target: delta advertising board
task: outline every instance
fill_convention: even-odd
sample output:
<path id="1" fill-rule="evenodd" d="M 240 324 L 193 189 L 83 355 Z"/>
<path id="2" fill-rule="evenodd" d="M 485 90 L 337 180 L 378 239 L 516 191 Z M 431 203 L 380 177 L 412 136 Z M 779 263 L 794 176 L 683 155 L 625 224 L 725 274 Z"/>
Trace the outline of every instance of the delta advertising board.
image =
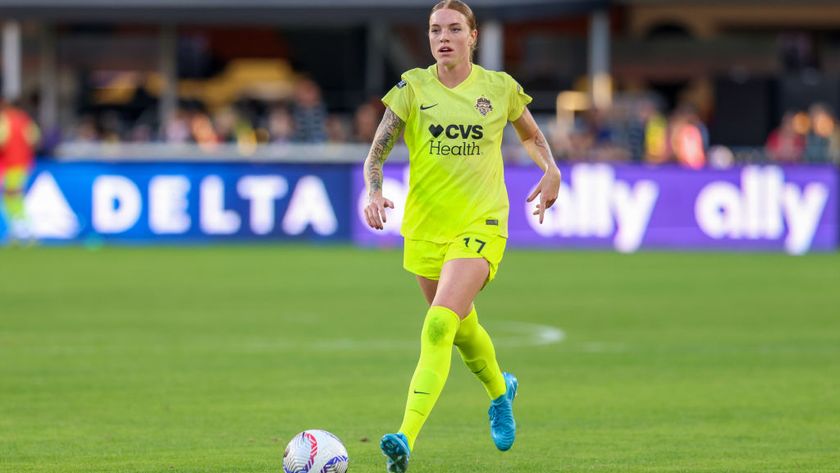
<path id="1" fill-rule="evenodd" d="M 239 240 L 311 240 L 346 241 L 350 238 L 349 171 L 347 166 L 254 164 L 78 163 L 50 163 L 38 165 L 30 181 L 25 198 L 25 206 L 29 221 L 27 230 L 35 239 L 48 243 L 82 241 L 96 241 L 138 243 L 168 243 Z M 8 237 L 7 222 L 0 221 L 0 242 Z"/>
<path id="2" fill-rule="evenodd" d="M 688 170 L 677 167 L 655 167 L 601 164 L 580 164 L 561 167 L 563 178 L 557 202 L 547 212 L 542 225 L 532 213 L 535 204 L 524 202 L 542 175 L 536 167 L 506 167 L 505 178 L 511 203 L 509 225 L 509 247 L 598 248 L 632 252 L 642 249 L 784 251 L 791 254 L 801 254 L 812 251 L 835 251 L 838 244 L 838 205 L 837 170 L 832 167 L 805 167 L 749 166 L 724 170 Z M 399 244 L 399 228 L 409 183 L 407 166 L 386 166 L 384 172 L 384 194 L 396 204 L 383 231 L 372 230 L 365 224 L 362 211 L 366 200 L 361 167 L 355 170 L 354 185 L 356 215 L 353 221 L 352 232 L 354 240 L 361 245 L 383 246 Z"/>

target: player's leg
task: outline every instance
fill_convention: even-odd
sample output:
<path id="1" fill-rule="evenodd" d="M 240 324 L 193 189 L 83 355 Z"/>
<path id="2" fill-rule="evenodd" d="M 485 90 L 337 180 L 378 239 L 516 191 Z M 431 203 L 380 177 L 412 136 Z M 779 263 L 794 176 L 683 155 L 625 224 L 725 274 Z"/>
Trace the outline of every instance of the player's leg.
<path id="1" fill-rule="evenodd" d="M 24 195 L 24 188 L 29 176 L 28 169 L 24 167 L 12 167 L 7 170 L 4 177 L 3 194 L 3 209 L 7 217 L 12 237 L 16 239 L 28 239 L 30 236 L 25 212 Z"/>
<path id="2" fill-rule="evenodd" d="M 488 333 L 479 321 L 474 304 L 471 311 L 461 322 L 459 330 L 456 334 L 454 341 L 464 363 L 482 384 L 491 400 L 497 399 L 506 392 L 506 384 L 497 360 L 494 345 Z"/>
<path id="3" fill-rule="evenodd" d="M 481 381 L 491 400 L 497 399 L 506 392 L 506 384 L 496 358 L 495 349 L 488 333 L 479 322 L 475 306 L 471 305 L 469 313 L 462 320 L 454 341 L 465 364 Z M 448 250 L 445 259 L 466 258 L 475 258 L 486 261 L 488 270 L 485 285 L 494 278 L 503 256 L 507 239 L 497 236 L 468 233 L 458 237 Z"/>
<path id="4" fill-rule="evenodd" d="M 460 258 L 449 259 L 444 263 L 432 303 L 432 307 L 438 306 L 447 308 L 456 313 L 460 319 L 466 318 L 470 313 L 473 301 L 487 280 L 490 270 L 488 261 L 480 257 Z"/>
<path id="5" fill-rule="evenodd" d="M 494 345 L 487 331 L 479 322 L 475 304 L 473 304 L 470 313 L 462 320 L 454 339 L 454 344 L 457 348 L 464 363 L 482 384 L 491 400 L 497 399 L 507 391 L 506 382 L 497 362 Z M 421 276 L 417 276 L 418 283 L 427 302 L 431 306 L 435 298 L 438 281 L 425 278 Z"/>
<path id="6" fill-rule="evenodd" d="M 512 404 L 518 385 L 517 379 L 509 373 L 502 373 L 496 358 L 494 346 L 490 337 L 484 328 L 479 324 L 477 314 L 473 305 L 473 310 L 462 322 L 454 341 L 464 362 L 470 370 L 482 383 L 491 400 L 491 406 L 488 413 L 490 417 L 491 436 L 497 448 L 503 451 L 510 449 L 515 439 L 515 421 L 513 417 Z"/>
<path id="7" fill-rule="evenodd" d="M 496 399 L 506 392 L 506 385 L 495 354 L 495 348 L 487 331 L 479 322 L 475 304 L 473 304 L 470 313 L 462 320 L 454 339 L 454 344 L 457 348 L 464 363 L 483 385 L 491 400 Z M 431 306 L 436 294 L 438 281 L 425 278 L 421 276 L 417 276 L 418 283 L 427 302 Z"/>
<path id="8" fill-rule="evenodd" d="M 409 448 L 413 448 L 414 443 L 422 427 L 432 410 L 442 390 L 448 376 L 451 364 L 451 352 L 454 339 L 459 327 L 461 318 L 468 315 L 473 299 L 483 285 L 488 273 L 488 264 L 482 259 L 460 259 L 447 262 L 442 269 L 433 300 L 426 316 L 421 334 L 421 355 L 409 386 L 404 418 L 399 432 L 404 434 Z M 426 284 L 425 289 L 431 289 L 432 284 Z"/>
<path id="9" fill-rule="evenodd" d="M 416 278 L 420 287 L 421 291 L 429 306 L 431 306 L 435 296 L 437 289 L 438 284 L 438 280 L 434 280 L 418 275 L 417 274 Z"/>
<path id="10" fill-rule="evenodd" d="M 462 320 L 454 341 L 464 362 L 482 383 L 491 401 L 491 406 L 489 411 L 491 435 L 497 448 L 503 451 L 510 449 L 514 441 L 516 428 L 513 415 L 512 404 L 519 383 L 513 375 L 501 371 L 497 360 L 494 346 L 489 335 L 479 321 L 474 304 L 469 315 Z M 450 246 L 446 258 L 480 257 L 486 260 L 489 266 L 489 273 L 485 284 L 493 280 L 503 256 L 507 241 L 504 237 L 469 233 L 460 236 L 457 240 L 460 244 Z"/>
<path id="11" fill-rule="evenodd" d="M 387 468 L 389 472 L 400 473 L 406 471 L 411 450 L 415 439 L 430 409 L 428 405 L 429 399 L 418 399 L 414 394 L 413 384 L 429 368 L 444 368 L 448 375 L 448 366 L 442 366 L 445 362 L 439 348 L 431 344 L 427 335 L 432 325 L 446 327 L 458 324 L 458 317 L 439 310 L 435 311 L 430 307 L 427 312 L 421 337 L 421 355 L 411 382 L 404 417 L 399 432 L 384 435 L 380 442 L 380 448 L 387 458 Z M 416 275 L 422 291 L 427 301 L 431 305 L 437 286 L 446 251 L 448 245 L 418 240 L 406 239 L 404 247 L 404 268 Z M 450 358 L 452 343 L 450 339 L 445 350 Z M 431 395 L 431 391 L 417 391 L 427 393 L 421 396 L 427 397 Z M 445 346 L 448 342 L 441 340 L 440 345 Z M 426 412 L 422 416 L 417 412 Z"/>
<path id="12" fill-rule="evenodd" d="M 485 281 L 488 270 L 486 261 L 479 259 L 450 260 L 443 266 L 434 299 L 427 313 L 421 335 L 421 354 L 409 387 L 405 412 L 400 431 L 407 436 L 409 447 L 413 449 L 413 444 L 436 402 L 448 377 L 451 364 L 451 352 L 455 336 L 460 325 L 460 319 L 468 314 L 473 300 Z"/>
<path id="13" fill-rule="evenodd" d="M 462 321 L 454 339 L 454 344 L 458 349 L 464 363 L 483 385 L 491 400 L 496 399 L 506 392 L 506 384 L 496 359 L 494 346 L 489 335 L 483 326 L 479 322 L 474 303 L 470 312 Z M 426 301 L 431 306 L 435 298 L 438 281 L 425 278 L 417 275 L 417 280 Z"/>

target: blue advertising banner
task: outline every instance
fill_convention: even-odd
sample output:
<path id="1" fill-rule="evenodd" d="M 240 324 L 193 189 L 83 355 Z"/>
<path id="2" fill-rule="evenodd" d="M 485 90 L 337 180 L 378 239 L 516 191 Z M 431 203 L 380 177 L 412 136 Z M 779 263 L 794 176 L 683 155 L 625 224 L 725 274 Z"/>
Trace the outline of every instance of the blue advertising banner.
<path id="1" fill-rule="evenodd" d="M 13 230 L 46 242 L 101 240 L 131 242 L 188 242 L 262 239 L 277 240 L 348 240 L 350 236 L 350 173 L 347 165 L 218 164 L 110 163 L 47 163 L 36 166 L 24 200 L 28 219 L 24 227 Z M 10 237 L 10 222 L 0 222 L 0 241 Z"/>

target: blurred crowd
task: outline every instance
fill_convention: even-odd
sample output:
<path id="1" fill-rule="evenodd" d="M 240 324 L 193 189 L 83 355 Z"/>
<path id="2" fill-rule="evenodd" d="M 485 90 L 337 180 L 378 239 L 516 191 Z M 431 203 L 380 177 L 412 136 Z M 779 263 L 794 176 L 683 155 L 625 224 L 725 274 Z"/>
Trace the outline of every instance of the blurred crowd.
<path id="1" fill-rule="evenodd" d="M 300 143 L 305 144 L 326 143 L 371 142 L 385 108 L 378 99 L 374 98 L 358 107 L 353 113 L 329 113 L 318 85 L 309 79 L 297 82 L 294 93 L 290 100 L 278 102 L 269 102 L 250 100 L 241 100 L 217 110 L 210 110 L 198 103 L 188 103 L 180 105 L 161 127 L 156 127 L 152 119 L 146 120 L 140 119 L 133 123 L 122 119 L 115 113 L 105 113 L 98 116 L 84 115 L 66 139 L 75 142 L 136 143 L 163 142 L 175 145 L 191 143 L 208 150 L 220 144 L 236 144 L 243 154 L 260 144 Z"/>
<path id="2" fill-rule="evenodd" d="M 659 164 L 674 162 L 692 168 L 701 168 L 707 164 L 706 154 L 709 147 L 709 134 L 706 126 L 692 107 L 687 105 L 678 106 L 672 113 L 666 115 L 654 99 L 646 97 L 618 98 L 608 109 L 591 109 L 564 120 L 561 114 L 549 127 L 549 138 L 552 148 L 559 159 L 575 161 L 623 161 Z"/>
<path id="3" fill-rule="evenodd" d="M 829 107 L 820 103 L 812 105 L 807 111 L 799 110 L 790 110 L 785 113 L 778 127 L 770 133 L 765 145 L 765 152 L 772 161 L 785 164 L 808 163 L 840 162 L 840 130 L 837 119 Z"/>
<path id="4" fill-rule="evenodd" d="M 608 108 L 553 114 L 535 115 L 550 143 L 556 158 L 562 161 L 602 161 L 656 164 L 674 163 L 690 168 L 723 167 L 746 162 L 774 162 L 784 164 L 811 163 L 840 163 L 840 128 L 832 110 L 824 104 L 814 104 L 807 110 L 792 110 L 785 113 L 778 127 L 768 135 L 764 149 L 753 147 L 747 151 L 711 144 L 707 125 L 692 105 L 680 104 L 669 111 L 653 95 L 618 96 Z M 140 143 L 161 142 L 174 145 L 193 144 L 210 151 L 222 144 L 232 144 L 245 156 L 255 151 L 260 144 L 371 143 L 385 108 L 376 96 L 350 112 L 330 113 L 318 85 L 309 79 L 298 81 L 290 100 L 279 102 L 242 100 L 215 110 L 209 110 L 199 103 L 183 104 L 159 126 L 155 114 L 147 114 L 136 120 L 126 120 L 114 112 L 83 115 L 69 133 L 59 140 L 86 143 Z M 515 134 L 508 130 L 505 136 L 505 157 L 511 161 L 526 161 L 528 157 L 518 144 Z"/>
<path id="5" fill-rule="evenodd" d="M 575 161 L 621 161 L 654 164 L 675 163 L 695 170 L 708 166 L 721 168 L 744 162 L 762 162 L 786 164 L 813 163 L 840 163 L 840 130 L 836 117 L 829 107 L 821 103 L 814 104 L 807 110 L 792 110 L 785 113 L 778 127 L 768 135 L 764 149 L 731 149 L 725 146 L 711 144 L 708 127 L 692 105 L 680 104 L 671 113 L 666 113 L 656 100 L 648 97 L 617 99 L 610 108 L 603 110 L 588 110 L 569 120 L 560 118 L 549 123 L 549 138 L 552 148 L 559 159 Z"/>

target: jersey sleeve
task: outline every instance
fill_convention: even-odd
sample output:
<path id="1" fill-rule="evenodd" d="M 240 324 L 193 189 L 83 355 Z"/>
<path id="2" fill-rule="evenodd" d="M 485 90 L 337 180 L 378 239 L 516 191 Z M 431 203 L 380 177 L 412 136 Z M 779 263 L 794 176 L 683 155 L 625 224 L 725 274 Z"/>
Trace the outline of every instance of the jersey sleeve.
<path id="1" fill-rule="evenodd" d="M 526 106 L 532 101 L 532 97 L 531 97 L 525 93 L 521 85 L 509 75 L 505 74 L 506 78 L 506 83 L 508 90 L 509 103 L 508 112 L 508 121 L 515 121 L 521 116 L 524 111 Z"/>
<path id="2" fill-rule="evenodd" d="M 414 99 L 413 91 L 408 82 L 403 79 L 397 84 L 382 98 L 382 102 L 396 114 L 402 121 L 407 122 L 411 111 Z"/>

